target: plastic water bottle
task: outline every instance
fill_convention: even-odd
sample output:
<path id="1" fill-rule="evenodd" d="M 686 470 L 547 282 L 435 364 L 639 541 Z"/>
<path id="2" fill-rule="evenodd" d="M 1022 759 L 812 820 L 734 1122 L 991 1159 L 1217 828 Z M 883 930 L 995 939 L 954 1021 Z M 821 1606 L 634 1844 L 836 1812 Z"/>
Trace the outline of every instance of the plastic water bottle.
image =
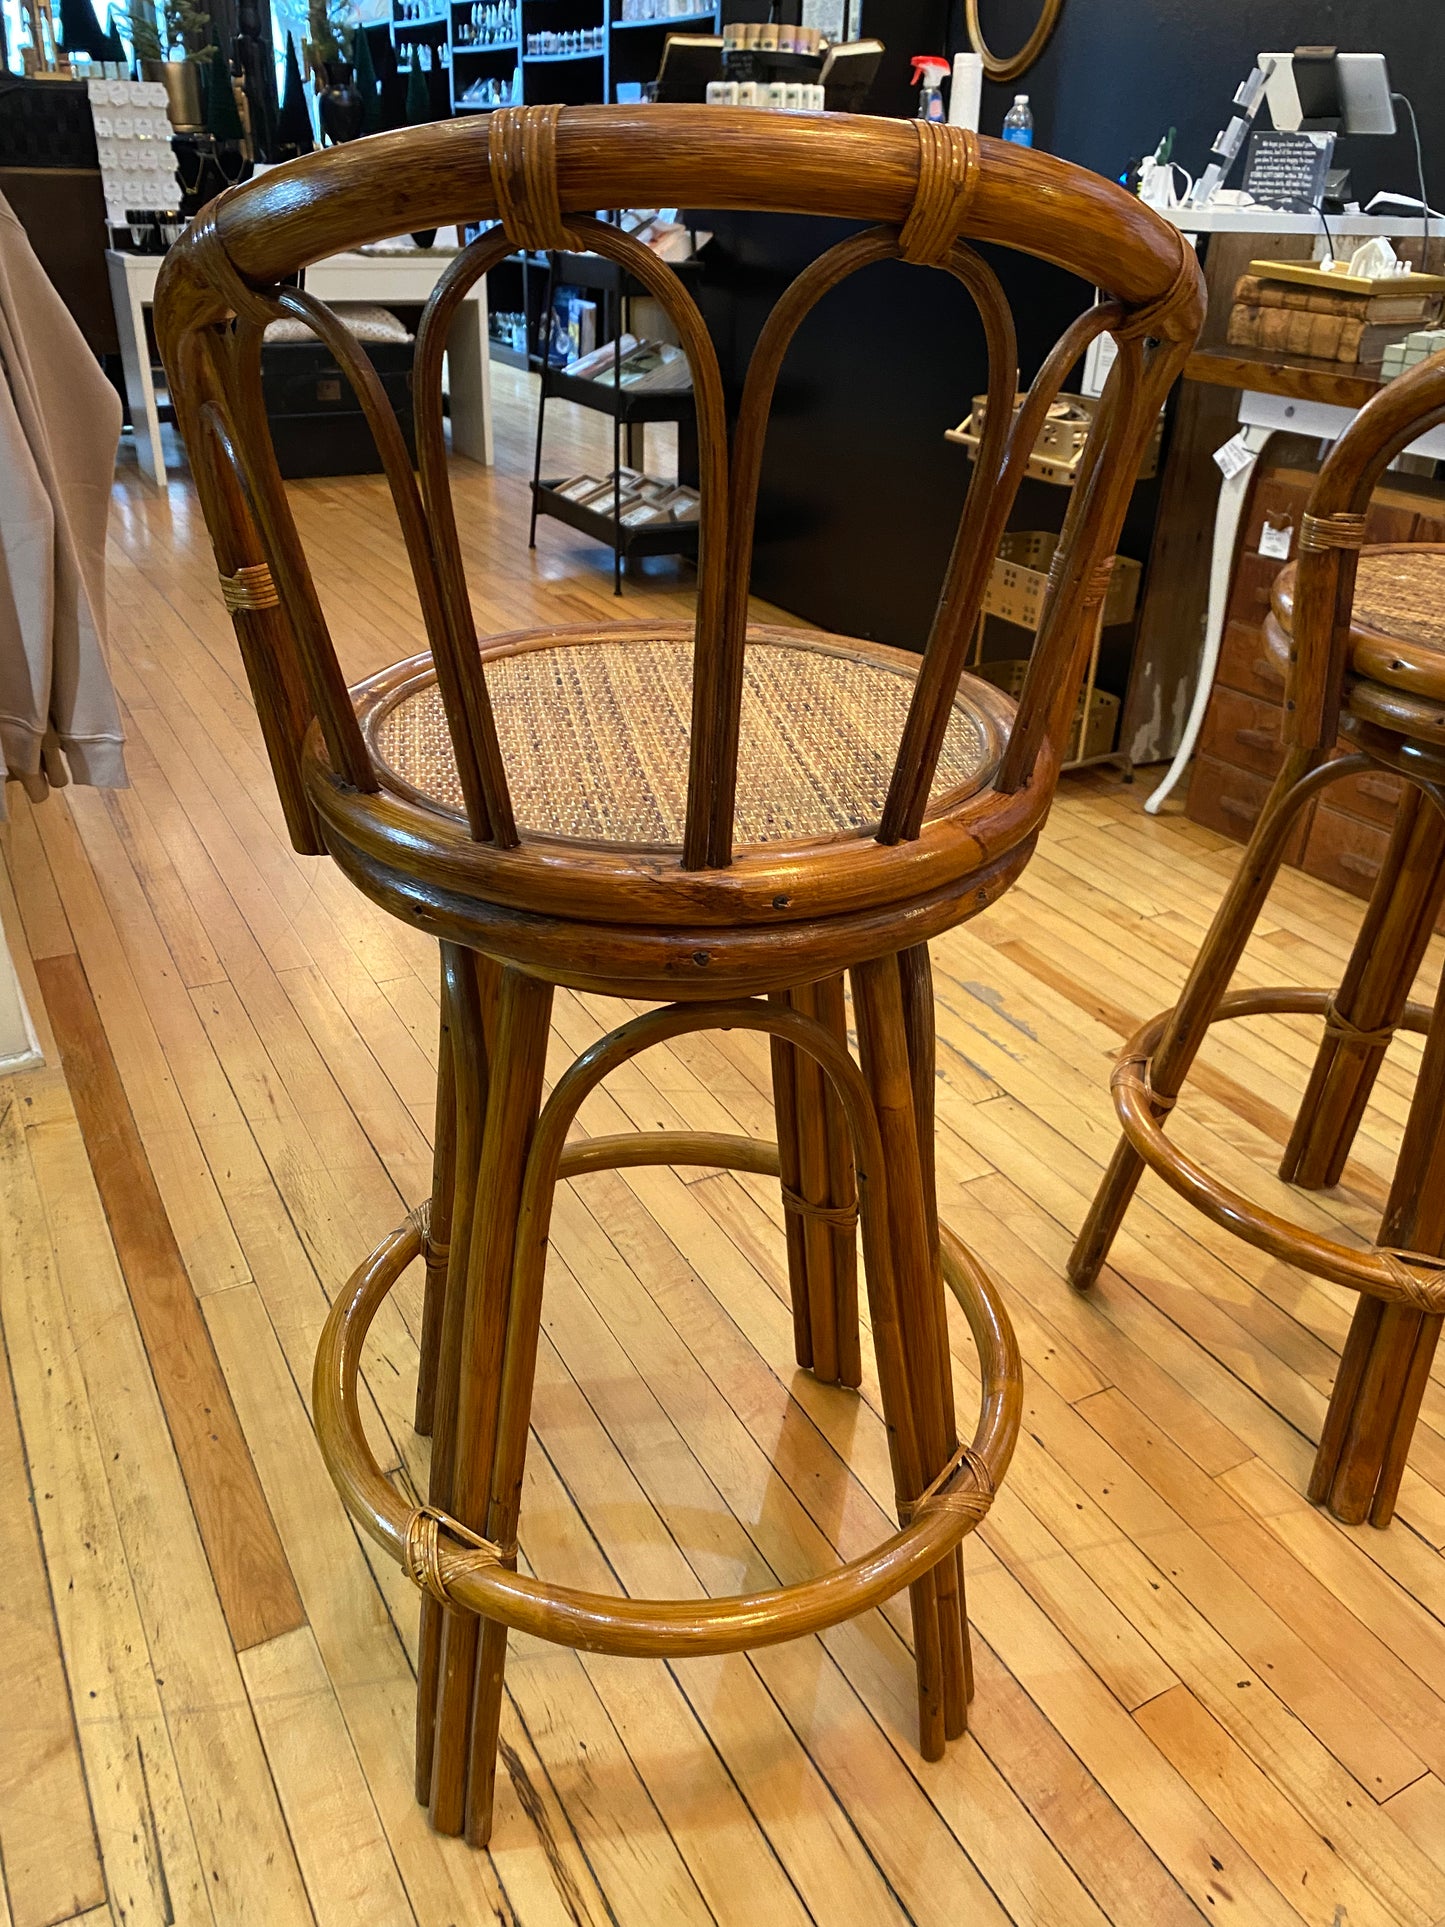
<path id="1" fill-rule="evenodd" d="M 1027 93 L 1015 96 L 1014 103 L 1003 121 L 1002 138 L 1006 141 L 1032 148 L 1034 123 Z"/>

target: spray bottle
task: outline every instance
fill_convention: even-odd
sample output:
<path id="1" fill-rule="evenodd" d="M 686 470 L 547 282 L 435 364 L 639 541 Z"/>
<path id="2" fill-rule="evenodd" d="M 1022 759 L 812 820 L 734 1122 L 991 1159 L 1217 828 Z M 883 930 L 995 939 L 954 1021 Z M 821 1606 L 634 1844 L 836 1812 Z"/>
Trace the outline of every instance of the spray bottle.
<path id="1" fill-rule="evenodd" d="M 949 61 L 939 56 L 913 56 L 912 84 L 920 86 L 919 104 L 917 118 L 943 123 L 945 117 L 940 85 L 949 72 Z"/>

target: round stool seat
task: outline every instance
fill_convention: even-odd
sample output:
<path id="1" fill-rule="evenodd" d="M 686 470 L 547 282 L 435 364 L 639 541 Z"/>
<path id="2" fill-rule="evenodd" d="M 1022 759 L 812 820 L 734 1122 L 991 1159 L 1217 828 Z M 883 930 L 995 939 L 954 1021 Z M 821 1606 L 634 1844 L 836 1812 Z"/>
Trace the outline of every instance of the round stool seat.
<path id="1" fill-rule="evenodd" d="M 1435 701 L 1445 701 L 1445 544 L 1391 544 L 1366 547 L 1360 551 L 1350 638 L 1350 666 L 1356 675 Z M 1273 610 L 1286 632 L 1291 634 L 1297 564 L 1291 563 L 1276 577 L 1271 596 Z"/>
<path id="2" fill-rule="evenodd" d="M 684 825 L 694 643 L 690 624 L 611 625 L 511 634 L 485 646 L 485 673 L 519 830 L 527 834 L 646 849 L 678 849 Z M 875 827 L 881 816 L 918 668 L 918 658 L 878 645 L 800 629 L 754 626 L 748 633 L 734 822 L 736 843 L 747 846 L 852 836 Z M 440 691 L 430 655 L 397 665 L 355 692 L 363 726 L 384 783 L 401 796 L 460 819 L 463 801 Z M 933 786 L 930 815 L 981 789 L 993 775 L 1006 740 L 1013 705 L 996 688 L 967 675 L 961 679 Z"/>

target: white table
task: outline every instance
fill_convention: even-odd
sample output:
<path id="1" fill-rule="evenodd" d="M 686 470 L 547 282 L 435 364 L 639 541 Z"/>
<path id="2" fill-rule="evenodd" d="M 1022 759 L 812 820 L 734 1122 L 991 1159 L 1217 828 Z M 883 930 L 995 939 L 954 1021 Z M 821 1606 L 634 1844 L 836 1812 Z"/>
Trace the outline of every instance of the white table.
<path id="1" fill-rule="evenodd" d="M 1348 407 L 1243 390 L 1239 404 L 1240 437 L 1251 459 L 1221 486 L 1214 529 L 1207 610 L 1198 677 L 1184 733 L 1167 773 L 1144 803 L 1145 812 L 1156 815 L 1188 766 L 1204 721 L 1219 660 L 1239 526 L 1255 462 L 1274 433 L 1289 432 L 1333 442 L 1342 435 L 1358 411 Z M 1215 232 L 1320 235 L 1319 218 L 1258 209 L 1180 209 L 1166 211 L 1165 217 L 1190 235 Z M 1421 233 L 1420 216 L 1392 215 L 1387 217 L 1329 216 L 1336 251 L 1342 253 L 1369 237 L 1406 238 Z M 1445 459 L 1445 429 L 1436 429 L 1405 452 Z M 1432 238 L 1445 232 L 1445 224 L 1437 218 L 1429 222 Z"/>
<path id="2" fill-rule="evenodd" d="M 145 310 L 152 306 L 163 257 L 108 250 L 106 257 L 137 454 L 142 470 L 153 483 L 165 485 L 166 467 L 145 325 Z M 485 278 L 477 282 L 459 307 L 447 340 L 447 376 L 454 452 L 487 465 L 494 459 Z M 380 305 L 425 303 L 452 254 L 419 252 L 415 254 L 340 254 L 310 266 L 303 275 L 306 289 L 326 301 L 372 302 Z"/>

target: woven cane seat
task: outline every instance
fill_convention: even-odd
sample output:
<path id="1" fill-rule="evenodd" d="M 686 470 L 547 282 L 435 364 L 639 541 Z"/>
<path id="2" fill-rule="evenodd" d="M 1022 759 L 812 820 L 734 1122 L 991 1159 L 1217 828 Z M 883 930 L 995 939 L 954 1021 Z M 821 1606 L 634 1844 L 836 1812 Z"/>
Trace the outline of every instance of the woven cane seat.
<path id="1" fill-rule="evenodd" d="M 1368 546 L 1360 552 L 1351 628 L 1351 668 L 1356 675 L 1431 701 L 1445 701 L 1445 545 L 1401 544 Z M 1287 633 L 1292 630 L 1296 565 L 1291 564 L 1276 577 L 1272 593 L 1273 610 Z"/>
<path id="2" fill-rule="evenodd" d="M 505 637 L 485 651 L 486 677 L 519 829 L 525 833 L 644 848 L 680 846 L 685 813 L 693 647 L 691 626 L 616 626 Z M 746 654 L 735 824 L 740 846 L 822 839 L 870 829 L 881 816 L 919 659 L 875 645 L 822 636 L 809 630 L 751 628 Z M 429 657 L 420 657 L 358 691 L 361 719 L 384 782 L 399 794 L 460 818 L 462 799 L 444 709 Z M 964 678 L 955 702 L 931 797 L 934 810 L 980 789 L 995 769 L 1006 735 L 1009 705 L 990 685 Z"/>

